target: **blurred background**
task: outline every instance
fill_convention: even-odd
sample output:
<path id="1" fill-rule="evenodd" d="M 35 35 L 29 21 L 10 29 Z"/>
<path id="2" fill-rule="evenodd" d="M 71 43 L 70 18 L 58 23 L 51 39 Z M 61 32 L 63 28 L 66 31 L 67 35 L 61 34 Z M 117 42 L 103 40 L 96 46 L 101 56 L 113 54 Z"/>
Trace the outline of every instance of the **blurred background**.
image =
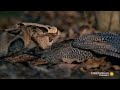
<path id="1" fill-rule="evenodd" d="M 30 22 L 34 22 L 39 23 L 52 25 L 56 26 L 62 31 L 69 30 L 71 28 L 78 28 L 78 30 L 80 26 L 85 25 L 87 24 L 100 31 L 110 31 L 119 32 L 120 22 L 120 15 L 119 11 L 0 11 L 0 28 L 3 29 L 7 28 L 11 25 L 12 25 L 17 22 L 21 21 Z"/>
<path id="2" fill-rule="evenodd" d="M 46 24 L 50 25 L 55 26 L 62 32 L 61 37 L 64 38 L 74 38 L 80 35 L 89 34 L 87 33 L 96 32 L 120 32 L 119 27 L 120 29 L 120 12 L 118 11 L 0 11 L 0 30 L 2 30 L 10 27 L 15 24 L 19 22 L 31 22 L 35 23 Z"/>

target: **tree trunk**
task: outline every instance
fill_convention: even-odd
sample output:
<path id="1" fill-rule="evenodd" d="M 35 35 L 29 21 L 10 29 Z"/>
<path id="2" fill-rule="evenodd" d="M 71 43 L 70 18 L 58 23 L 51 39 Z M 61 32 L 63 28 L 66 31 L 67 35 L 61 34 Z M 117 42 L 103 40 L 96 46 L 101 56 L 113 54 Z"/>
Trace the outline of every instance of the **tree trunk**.
<path id="1" fill-rule="evenodd" d="M 103 31 L 112 31 L 113 32 L 120 31 L 119 29 L 120 27 L 120 15 L 119 11 L 95 11 L 95 15 L 96 19 L 97 23 L 96 21 L 97 25 L 97 29 Z"/>

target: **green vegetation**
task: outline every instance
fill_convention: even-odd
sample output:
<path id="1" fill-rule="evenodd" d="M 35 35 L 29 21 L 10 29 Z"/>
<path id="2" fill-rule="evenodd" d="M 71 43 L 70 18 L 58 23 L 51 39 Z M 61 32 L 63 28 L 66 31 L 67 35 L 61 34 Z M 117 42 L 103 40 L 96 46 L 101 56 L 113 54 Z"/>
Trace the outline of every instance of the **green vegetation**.
<path id="1" fill-rule="evenodd" d="M 23 11 L 0 11 L 0 19 L 3 18 L 14 17 L 19 18 L 22 14 Z"/>

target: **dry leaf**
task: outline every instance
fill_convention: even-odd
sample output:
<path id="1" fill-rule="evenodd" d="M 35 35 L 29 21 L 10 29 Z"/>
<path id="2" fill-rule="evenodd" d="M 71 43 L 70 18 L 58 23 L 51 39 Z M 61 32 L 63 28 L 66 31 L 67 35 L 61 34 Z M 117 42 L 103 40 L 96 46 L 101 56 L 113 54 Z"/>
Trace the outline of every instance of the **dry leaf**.
<path id="1" fill-rule="evenodd" d="M 100 58 L 98 59 L 89 59 L 81 65 L 83 66 L 81 67 L 84 67 L 88 70 L 92 68 L 96 68 L 102 66 L 104 66 L 106 63 L 104 59 L 106 58 Z"/>
<path id="2" fill-rule="evenodd" d="M 32 64 L 36 66 L 38 65 L 47 64 L 48 62 L 44 60 L 40 59 L 36 59 L 33 61 L 31 61 Z"/>
<path id="3" fill-rule="evenodd" d="M 92 68 L 98 67 L 98 66 L 103 64 L 104 62 L 104 60 L 96 60 L 88 59 L 86 62 L 86 64 L 90 67 L 94 67 Z"/>
<path id="4" fill-rule="evenodd" d="M 114 68 L 116 70 L 120 70 L 120 66 L 114 65 L 110 67 Z"/>
<path id="5" fill-rule="evenodd" d="M 24 55 L 13 56 L 5 58 L 5 60 L 6 60 L 12 63 L 23 62 L 25 62 L 33 60 L 35 57 L 30 55 L 22 54 Z"/>
<path id="6" fill-rule="evenodd" d="M 77 60 L 65 58 L 62 58 L 62 61 L 69 64 L 75 61 Z"/>

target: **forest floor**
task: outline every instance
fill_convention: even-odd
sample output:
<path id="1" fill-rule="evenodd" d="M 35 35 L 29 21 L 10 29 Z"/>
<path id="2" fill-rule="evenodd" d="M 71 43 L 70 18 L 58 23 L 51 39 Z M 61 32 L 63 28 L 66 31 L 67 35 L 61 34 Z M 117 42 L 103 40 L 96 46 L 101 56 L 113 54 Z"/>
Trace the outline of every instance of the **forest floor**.
<path id="1" fill-rule="evenodd" d="M 105 58 L 99 58 L 99 61 L 91 60 L 89 60 L 83 63 L 71 63 L 67 64 L 63 62 L 64 63 L 54 64 L 56 65 L 47 64 L 43 64 L 38 60 L 34 61 L 34 60 L 16 63 L 6 61 L 4 58 L 1 58 L 0 61 L 0 79 L 120 79 L 120 61 L 118 65 L 114 65 L 108 60 L 103 59 Z M 83 12 L 71 11 L 66 12 L 64 11 L 45 11 L 37 12 L 33 11 L 29 12 L 6 12 L 2 11 L 0 15 L 1 20 L 0 23 L 0 30 L 2 30 L 10 27 L 20 21 L 27 22 L 31 22 L 44 24 L 51 25 L 56 27 L 62 32 L 62 36 L 63 36 L 60 41 L 67 39 L 75 38 L 81 35 L 88 34 L 92 32 L 99 32 L 93 27 L 94 25 L 94 21 L 92 16 L 90 15 L 87 16 L 87 20 L 84 16 L 84 14 Z M 89 28 L 87 27 L 82 27 L 80 26 L 85 25 L 89 26 Z M 109 75 L 107 76 L 99 76 L 101 75 Z M 28 59 L 29 57 L 24 56 Z M 93 75 L 96 73 L 97 73 L 97 75 Z"/>

